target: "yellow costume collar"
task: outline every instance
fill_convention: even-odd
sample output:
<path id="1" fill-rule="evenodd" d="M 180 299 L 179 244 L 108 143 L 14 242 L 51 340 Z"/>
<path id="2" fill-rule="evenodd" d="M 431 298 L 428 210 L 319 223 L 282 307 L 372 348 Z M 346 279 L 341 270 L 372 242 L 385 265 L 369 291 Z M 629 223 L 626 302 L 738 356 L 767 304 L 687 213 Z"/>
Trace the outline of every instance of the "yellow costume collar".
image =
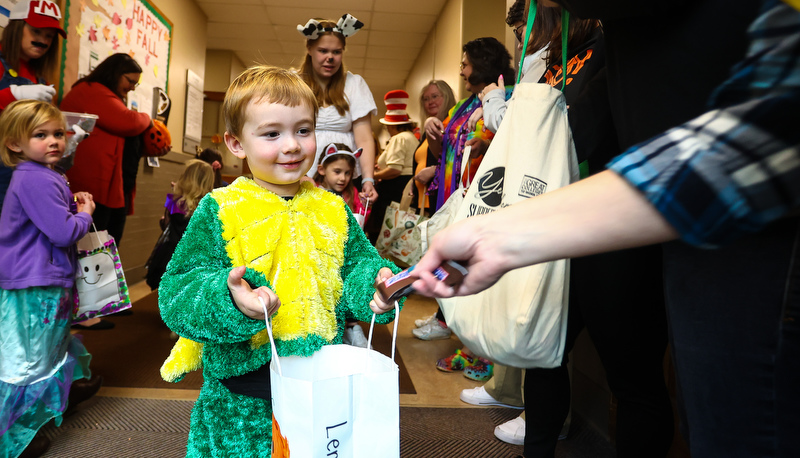
<path id="1" fill-rule="evenodd" d="M 316 188 L 312 183 L 304 182 L 295 198 L 287 200 L 261 187 L 249 179 L 239 178 L 230 186 L 212 194 L 218 204 L 226 250 L 233 266 L 243 265 L 262 273 L 269 281 L 281 301 L 281 307 L 273 317 L 273 330 L 276 341 L 302 339 L 314 334 L 330 342 L 337 334 L 335 307 L 341 297 L 342 287 L 340 272 L 344 259 L 344 250 L 348 229 L 347 216 L 342 199 L 329 192 Z M 266 332 L 253 336 L 253 346 L 258 347 L 266 342 Z"/>

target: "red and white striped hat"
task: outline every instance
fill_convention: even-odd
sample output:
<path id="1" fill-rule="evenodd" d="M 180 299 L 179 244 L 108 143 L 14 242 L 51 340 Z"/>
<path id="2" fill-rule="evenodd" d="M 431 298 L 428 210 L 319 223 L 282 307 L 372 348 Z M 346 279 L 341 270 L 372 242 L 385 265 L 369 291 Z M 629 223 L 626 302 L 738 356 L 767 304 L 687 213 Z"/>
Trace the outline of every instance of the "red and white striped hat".
<path id="1" fill-rule="evenodd" d="M 396 125 L 412 123 L 407 111 L 407 106 L 409 98 L 409 94 L 405 91 L 401 90 L 393 90 L 386 93 L 384 100 L 387 110 L 385 116 L 378 121 L 385 125 Z"/>

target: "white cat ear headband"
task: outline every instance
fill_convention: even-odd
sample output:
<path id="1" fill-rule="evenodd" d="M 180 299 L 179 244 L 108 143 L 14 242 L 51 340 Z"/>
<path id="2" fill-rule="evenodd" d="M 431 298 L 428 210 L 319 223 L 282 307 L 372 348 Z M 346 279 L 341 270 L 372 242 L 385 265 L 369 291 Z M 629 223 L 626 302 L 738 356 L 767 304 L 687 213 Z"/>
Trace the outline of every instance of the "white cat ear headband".
<path id="1" fill-rule="evenodd" d="M 317 19 L 309 19 L 305 25 L 297 25 L 297 29 L 307 40 L 314 40 L 318 38 L 321 33 L 330 32 L 336 32 L 341 34 L 346 38 L 352 36 L 362 28 L 364 24 L 348 13 L 342 16 L 334 27 L 322 27 Z"/>
<path id="2" fill-rule="evenodd" d="M 362 148 L 358 148 L 355 152 L 351 152 L 346 150 L 338 150 L 335 144 L 331 143 L 325 148 L 320 165 L 324 165 L 325 162 L 330 158 L 336 155 L 347 155 L 357 159 L 359 158 L 362 152 Z"/>

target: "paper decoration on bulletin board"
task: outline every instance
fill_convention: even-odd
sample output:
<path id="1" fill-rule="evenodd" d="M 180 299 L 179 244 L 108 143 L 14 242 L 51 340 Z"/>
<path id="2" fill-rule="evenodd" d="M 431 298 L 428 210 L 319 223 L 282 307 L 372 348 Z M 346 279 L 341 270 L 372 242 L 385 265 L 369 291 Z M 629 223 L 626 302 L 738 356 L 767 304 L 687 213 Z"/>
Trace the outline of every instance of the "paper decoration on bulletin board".
<path id="1" fill-rule="evenodd" d="M 107 57 L 115 53 L 129 53 L 143 69 L 139 86 L 128 95 L 128 106 L 141 112 L 151 113 L 153 106 L 153 88 L 168 88 L 169 66 L 173 24 L 149 0 L 67 0 L 64 15 L 64 27 L 68 34 L 68 39 L 63 41 L 59 95 L 63 96 L 78 79 L 86 75 Z"/>
<path id="2" fill-rule="evenodd" d="M 17 0 L 0 0 L 0 27 L 4 28 L 8 25 L 10 12 L 13 9 L 17 2 Z"/>

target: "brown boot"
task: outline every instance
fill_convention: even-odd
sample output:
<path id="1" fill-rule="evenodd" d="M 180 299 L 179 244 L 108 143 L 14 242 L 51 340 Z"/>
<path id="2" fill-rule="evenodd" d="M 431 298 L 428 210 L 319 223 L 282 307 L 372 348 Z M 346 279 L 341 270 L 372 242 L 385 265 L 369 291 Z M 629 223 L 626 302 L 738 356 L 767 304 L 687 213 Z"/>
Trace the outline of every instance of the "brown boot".
<path id="1" fill-rule="evenodd" d="M 103 382 L 102 376 L 95 376 L 90 379 L 81 379 L 72 383 L 68 398 L 68 404 L 64 416 L 67 416 L 73 413 L 78 404 L 87 400 L 94 396 L 99 390 Z"/>
<path id="2" fill-rule="evenodd" d="M 19 457 L 20 458 L 36 458 L 41 456 L 46 453 L 49 448 L 51 444 L 50 440 L 40 432 L 34 438 L 25 449 Z"/>

